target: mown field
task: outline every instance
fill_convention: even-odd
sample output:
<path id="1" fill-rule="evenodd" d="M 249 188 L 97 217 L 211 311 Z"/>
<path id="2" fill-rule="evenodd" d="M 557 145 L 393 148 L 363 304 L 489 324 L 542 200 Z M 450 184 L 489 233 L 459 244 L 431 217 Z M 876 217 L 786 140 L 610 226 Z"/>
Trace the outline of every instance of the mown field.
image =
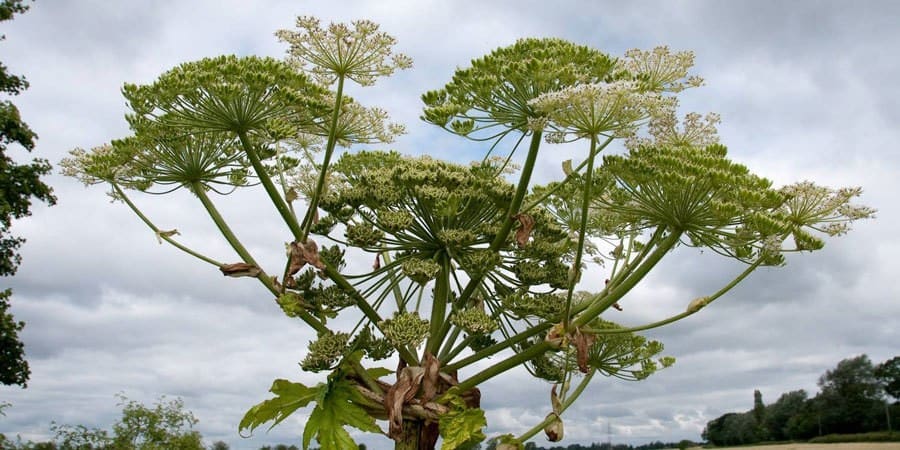
<path id="1" fill-rule="evenodd" d="M 825 444 L 797 443 L 777 445 L 752 446 L 730 447 L 717 447 L 716 450 L 726 450 L 730 449 L 741 450 L 900 450 L 900 442 L 870 442 L 866 443 L 831 443 Z M 701 447 L 695 447 L 689 450 L 701 450 Z"/>

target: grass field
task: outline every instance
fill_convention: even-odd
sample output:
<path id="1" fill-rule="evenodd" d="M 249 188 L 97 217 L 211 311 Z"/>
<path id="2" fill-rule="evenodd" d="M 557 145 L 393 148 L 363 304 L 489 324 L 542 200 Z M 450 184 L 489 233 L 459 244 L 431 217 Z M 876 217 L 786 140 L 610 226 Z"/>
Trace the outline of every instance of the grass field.
<path id="1" fill-rule="evenodd" d="M 728 447 L 717 447 L 716 450 L 725 450 L 729 449 L 742 450 L 900 450 L 900 442 L 870 442 L 866 443 L 839 443 L 821 444 L 799 443 L 776 445 L 754 446 Z M 701 447 L 695 447 L 689 450 L 701 450 Z"/>

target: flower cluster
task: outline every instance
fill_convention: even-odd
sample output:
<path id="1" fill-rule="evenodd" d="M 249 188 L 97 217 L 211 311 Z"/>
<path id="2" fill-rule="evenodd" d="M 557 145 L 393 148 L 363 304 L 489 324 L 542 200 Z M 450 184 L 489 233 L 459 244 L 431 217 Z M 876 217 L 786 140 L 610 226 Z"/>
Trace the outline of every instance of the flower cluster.
<path id="1" fill-rule="evenodd" d="M 402 272 L 406 277 L 415 282 L 423 285 L 432 280 L 437 276 L 440 271 L 441 267 L 438 263 L 430 259 L 425 259 L 414 257 L 402 258 L 401 264 Z"/>
<path id="2" fill-rule="evenodd" d="M 644 146 L 651 146 L 672 147 L 683 146 L 704 147 L 718 143 L 719 139 L 716 126 L 722 121 L 717 113 L 709 113 L 704 116 L 694 112 L 686 114 L 679 129 L 679 122 L 676 116 L 676 104 L 672 103 L 657 110 L 651 117 L 649 122 L 648 131 L 652 139 L 644 137 L 630 136 L 626 140 L 626 148 L 635 149 Z"/>
<path id="3" fill-rule="evenodd" d="M 833 189 L 805 181 L 783 187 L 779 190 L 787 199 L 780 209 L 789 225 L 797 250 L 814 250 L 822 247 L 823 243 L 820 239 L 810 234 L 809 231 L 816 231 L 832 236 L 842 235 L 849 231 L 851 223 L 856 220 L 874 217 L 876 211 L 872 208 L 851 203 L 852 199 L 861 195 L 862 191 L 860 187 Z"/>
<path id="4" fill-rule="evenodd" d="M 694 52 L 686 51 L 671 53 L 667 46 L 659 46 L 649 51 L 643 51 L 639 49 L 633 49 L 626 52 L 624 58 L 617 62 L 617 67 L 624 70 L 633 75 L 636 80 L 640 83 L 642 90 L 654 92 L 678 92 L 690 87 L 697 87 L 703 85 L 703 79 L 697 76 L 689 76 L 688 71 L 694 65 Z"/>
<path id="5" fill-rule="evenodd" d="M 564 311 L 565 305 L 565 298 L 559 295 L 549 294 L 529 294 L 521 291 L 508 295 L 502 299 L 502 308 L 515 318 L 522 319 L 534 317 L 552 321 L 558 320 Z"/>
<path id="6" fill-rule="evenodd" d="M 589 349 L 587 363 L 604 375 L 627 380 L 639 380 L 647 378 L 659 369 L 671 366 L 676 361 L 671 357 L 656 358 L 664 349 L 663 344 L 632 333 L 623 333 L 603 334 L 601 330 L 608 329 L 616 330 L 623 328 L 615 323 L 598 319 L 592 324 L 596 333 L 595 340 Z"/>
<path id="7" fill-rule="evenodd" d="M 532 39 L 520 39 L 514 45 L 497 49 L 483 57 L 472 61 L 471 67 L 457 70 L 451 81 L 440 90 L 428 92 L 421 97 L 425 105 L 423 119 L 457 134 L 468 136 L 478 130 L 492 130 L 493 137 L 503 135 L 512 129 L 523 132 L 536 131 L 547 124 L 543 114 L 529 102 L 542 94 L 556 92 L 571 86 L 607 81 L 612 74 L 614 63 L 608 56 L 596 50 L 559 39 Z"/>
<path id="8" fill-rule="evenodd" d="M 627 155 L 605 156 L 603 169 L 615 180 L 615 185 L 593 201 L 599 215 L 611 212 L 638 229 L 664 229 L 685 234 L 691 245 L 708 248 L 742 260 L 749 260 L 759 255 L 761 244 L 770 236 L 783 236 L 788 230 L 783 215 L 776 210 L 784 200 L 784 195 L 771 188 L 771 182 L 753 174 L 744 166 L 726 159 L 727 149 L 720 145 L 712 145 L 704 148 L 688 147 L 643 147 L 631 150 Z"/>
<path id="9" fill-rule="evenodd" d="M 664 97 L 655 93 L 640 91 L 638 83 L 631 81 L 616 81 L 611 83 L 600 83 L 582 84 L 543 94 L 528 103 L 538 111 L 546 115 L 554 131 L 547 135 L 548 142 L 562 143 L 574 139 L 595 137 L 601 135 L 630 135 L 645 120 L 674 100 L 669 97 Z"/>
<path id="10" fill-rule="evenodd" d="M 498 329 L 499 325 L 496 320 L 490 317 L 483 309 L 474 307 L 455 312 L 450 318 L 451 323 L 459 327 L 468 333 L 473 335 L 480 334 L 488 334 Z"/>
<path id="11" fill-rule="evenodd" d="M 272 135 L 273 129 L 280 130 L 288 123 L 294 129 L 303 128 L 328 115 L 331 108 L 328 103 L 329 93 L 285 63 L 271 58 L 226 56 L 221 56 L 182 64 L 160 76 L 153 84 L 140 86 L 126 83 L 122 91 L 133 112 L 126 116 L 135 132 L 152 132 L 155 124 L 164 127 L 167 134 L 180 131 L 185 134 L 215 132 Z"/>
<path id="12" fill-rule="evenodd" d="M 393 48 L 396 43 L 396 39 L 383 32 L 379 32 L 379 25 L 367 20 L 354 21 L 352 29 L 345 24 L 333 22 L 323 29 L 318 18 L 303 16 L 296 19 L 297 31 L 283 30 L 276 32 L 276 37 L 290 45 L 288 53 L 292 61 L 302 68 L 307 69 L 324 85 L 330 85 L 340 77 L 351 79 L 364 86 L 373 85 L 377 77 L 390 76 L 396 69 L 406 69 L 412 67 L 412 60 L 405 55 L 393 53 Z"/>
<path id="13" fill-rule="evenodd" d="M 420 318 L 417 313 L 402 312 L 404 313 L 396 313 L 392 318 L 382 321 L 379 325 L 385 336 L 394 346 L 398 348 L 406 346 L 416 347 L 421 344 L 428 335 L 429 329 L 429 321 Z"/>
<path id="14" fill-rule="evenodd" d="M 391 143 L 398 136 L 405 133 L 405 127 L 399 124 L 388 122 L 388 113 L 380 108 L 367 108 L 345 96 L 342 101 L 340 114 L 333 130 L 337 144 L 346 147 L 356 144 Z M 328 136 L 331 130 L 330 125 L 323 122 L 314 125 L 311 132 L 324 136 Z"/>
<path id="15" fill-rule="evenodd" d="M 87 186 L 101 183 L 122 184 L 128 184 L 137 173 L 132 162 L 135 155 L 109 144 L 105 144 L 93 148 L 89 151 L 79 148 L 70 151 L 70 157 L 64 158 L 59 164 L 63 175 L 76 178 Z"/>
<path id="16" fill-rule="evenodd" d="M 303 370 L 314 372 L 332 369 L 337 360 L 343 355 L 350 337 L 348 333 L 335 333 L 328 332 L 319 335 L 315 341 L 311 341 L 308 347 L 308 354 L 300 364 Z"/>

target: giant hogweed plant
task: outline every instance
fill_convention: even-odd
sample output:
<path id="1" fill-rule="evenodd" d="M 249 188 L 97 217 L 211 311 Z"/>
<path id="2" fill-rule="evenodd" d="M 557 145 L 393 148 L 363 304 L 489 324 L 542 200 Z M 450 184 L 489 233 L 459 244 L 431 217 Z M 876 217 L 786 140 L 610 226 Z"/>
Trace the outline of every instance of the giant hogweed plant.
<path id="1" fill-rule="evenodd" d="M 852 221 L 873 216 L 874 210 L 851 203 L 859 188 L 832 189 L 805 182 L 779 188 L 728 158 L 714 131 L 719 116 L 690 113 L 680 122 L 676 116 L 678 92 L 703 84 L 689 72 L 694 55 L 661 47 L 648 51 L 634 50 L 617 59 L 592 48 L 557 39 L 523 39 L 480 58 L 456 72 L 444 87 L 424 94 L 423 120 L 458 136 L 484 143 L 485 159 L 468 165 L 357 147 L 389 142 L 404 129 L 389 122 L 384 110 L 362 106 L 344 93 L 349 81 L 364 87 L 412 63 L 393 49 L 396 41 L 368 21 L 321 26 L 317 19 L 303 17 L 295 30 L 276 33 L 289 47 L 287 59 L 225 56 L 181 64 L 147 85 L 124 85 L 132 135 L 87 151 L 76 149 L 62 164 L 64 172 L 90 184 L 104 184 L 163 241 L 219 269 L 226 276 L 256 279 L 286 314 L 318 333 L 300 364 L 303 370 L 325 374 L 315 387 L 280 379 L 271 386 L 273 397 L 249 409 L 238 428 L 248 433 L 265 424 L 277 425 L 301 408 L 312 408 L 302 434 L 304 449 L 315 439 L 324 450 L 356 448 L 348 428 L 389 435 L 400 449 L 443 449 L 464 448 L 485 439 L 480 385 L 515 369 L 547 381 L 550 401 L 546 418 L 522 434 L 497 436 L 497 449 L 517 449 L 542 430 L 552 442 L 562 439 L 564 414 L 597 375 L 639 381 L 672 364 L 675 359 L 661 356 L 663 345 L 635 334 L 689 317 L 723 295 L 760 266 L 782 266 L 785 253 L 819 250 L 824 236 L 844 235 Z M 688 302 L 684 312 L 648 324 L 615 324 L 609 311 L 627 306 L 628 295 L 660 261 L 680 247 L 699 247 L 745 263 L 746 268 L 716 291 Z M 261 189 L 284 223 L 284 266 L 262 268 L 215 205 L 237 189 Z M 182 187 L 194 195 L 235 253 L 220 261 L 181 241 L 176 230 L 163 230 L 139 208 L 129 192 L 165 195 Z M 553 159 L 552 145 L 566 142 L 582 149 L 580 160 L 563 162 L 560 180 L 541 187 L 531 183 L 538 158 Z M 582 275 L 590 264 L 607 279 L 599 293 L 581 290 Z M 357 274 L 346 269 L 345 257 L 360 258 L 366 253 L 372 269 Z M 600 155 L 616 141 L 623 142 L 626 150 Z"/>

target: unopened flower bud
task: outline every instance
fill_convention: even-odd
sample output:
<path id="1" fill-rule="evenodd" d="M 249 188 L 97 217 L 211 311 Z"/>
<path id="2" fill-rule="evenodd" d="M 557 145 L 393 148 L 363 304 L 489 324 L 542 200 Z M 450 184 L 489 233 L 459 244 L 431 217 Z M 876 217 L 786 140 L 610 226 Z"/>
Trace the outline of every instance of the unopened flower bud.
<path id="1" fill-rule="evenodd" d="M 706 296 L 702 297 L 699 297 L 691 301 L 687 309 L 687 313 L 694 313 L 698 311 L 710 303 L 710 298 Z"/>
<path id="2" fill-rule="evenodd" d="M 563 423 L 560 417 L 555 413 L 550 412 L 547 416 L 547 418 L 553 417 L 552 421 L 544 427 L 544 431 L 549 441 L 553 442 L 557 442 L 562 440 L 564 436 L 564 428 Z"/>

